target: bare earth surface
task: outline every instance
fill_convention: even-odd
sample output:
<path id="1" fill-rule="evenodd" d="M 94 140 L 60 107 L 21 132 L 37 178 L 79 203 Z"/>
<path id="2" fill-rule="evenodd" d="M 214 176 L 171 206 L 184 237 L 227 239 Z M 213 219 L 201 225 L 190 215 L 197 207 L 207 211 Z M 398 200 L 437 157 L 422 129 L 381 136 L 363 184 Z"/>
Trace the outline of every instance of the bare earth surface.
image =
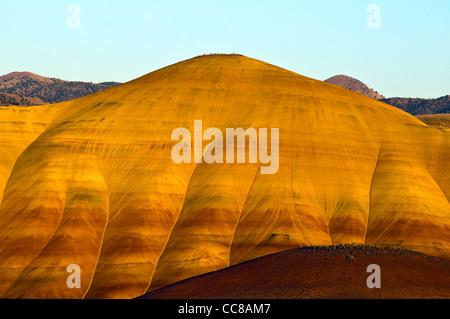
<path id="1" fill-rule="evenodd" d="M 220 299 L 225 298 L 238 299 L 242 298 L 273 299 L 281 298 L 286 299 L 331 298 L 335 299 L 350 298 L 450 298 L 450 262 L 416 252 L 400 249 L 365 246 L 337 246 L 302 248 L 285 251 L 256 259 L 221 270 L 182 281 L 149 293 L 141 297 L 145 299 Z M 378 264 L 381 269 L 381 289 L 368 289 L 366 281 L 371 274 L 366 272 L 369 264 Z"/>

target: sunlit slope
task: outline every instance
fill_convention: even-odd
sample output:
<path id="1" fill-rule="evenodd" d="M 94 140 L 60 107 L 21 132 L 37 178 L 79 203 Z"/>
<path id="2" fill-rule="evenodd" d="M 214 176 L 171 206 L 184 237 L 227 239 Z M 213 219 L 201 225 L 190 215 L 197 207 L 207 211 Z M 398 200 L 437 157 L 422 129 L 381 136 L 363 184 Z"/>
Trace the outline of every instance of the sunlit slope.
<path id="1" fill-rule="evenodd" d="M 58 110 L 58 104 L 44 108 L 32 107 L 23 108 L 9 107 L 0 107 L 0 201 L 1 201 L 7 181 L 17 159 L 20 155 L 48 126 L 51 120 Z"/>
<path id="2" fill-rule="evenodd" d="M 59 104 L 45 127 L 26 137 L 6 164 L 0 182 L 6 185 L 0 211 L 0 296 L 6 298 L 130 298 L 182 279 L 221 268 L 263 255 L 296 247 L 345 243 L 359 243 L 403 246 L 437 256 L 450 257 L 450 151 L 449 132 L 428 127 L 413 117 L 395 108 L 333 85 L 311 79 L 260 61 L 237 55 L 215 55 L 192 59 L 158 70 L 134 81 L 76 100 Z M 259 164 L 175 164 L 171 158 L 171 149 L 178 141 L 170 140 L 173 129 L 184 127 L 193 132 L 194 120 L 203 120 L 203 130 L 215 126 L 225 132 L 226 128 L 280 128 L 279 171 L 273 175 L 260 175 Z M 66 267 L 77 263 L 81 268 L 81 289 L 68 289 Z M 49 106 L 32 108 L 38 114 L 48 114 Z M 2 139 L 1 150 L 11 147 Z"/>

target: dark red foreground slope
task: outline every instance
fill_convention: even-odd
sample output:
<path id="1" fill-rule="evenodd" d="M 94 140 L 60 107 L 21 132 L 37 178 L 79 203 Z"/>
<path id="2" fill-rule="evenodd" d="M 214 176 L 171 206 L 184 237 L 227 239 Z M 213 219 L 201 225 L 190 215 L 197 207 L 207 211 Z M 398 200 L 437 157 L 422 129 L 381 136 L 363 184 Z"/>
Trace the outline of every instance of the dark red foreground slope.
<path id="1" fill-rule="evenodd" d="M 140 298 L 153 299 L 238 298 L 284 298 L 288 299 L 297 298 L 450 298 L 450 261 L 428 256 L 421 253 L 400 249 L 360 246 L 331 246 L 329 247 L 315 247 L 290 250 L 256 259 L 221 270 L 182 281 L 151 292 Z M 381 289 L 369 289 L 365 283 L 369 274 L 366 267 L 371 264 L 378 264 L 381 269 Z"/>

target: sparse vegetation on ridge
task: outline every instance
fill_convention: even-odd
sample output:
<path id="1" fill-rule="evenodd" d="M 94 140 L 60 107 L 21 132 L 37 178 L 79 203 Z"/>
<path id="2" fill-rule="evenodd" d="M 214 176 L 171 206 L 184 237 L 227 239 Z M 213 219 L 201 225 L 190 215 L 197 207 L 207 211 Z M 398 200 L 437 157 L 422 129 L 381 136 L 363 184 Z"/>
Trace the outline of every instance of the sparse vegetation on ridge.
<path id="1" fill-rule="evenodd" d="M 242 54 L 236 53 L 210 53 L 208 54 L 203 54 L 195 56 L 194 58 L 196 58 L 208 56 L 243 56 Z"/>
<path id="2" fill-rule="evenodd" d="M 101 83 L 81 82 L 66 81 L 58 79 L 42 77 L 36 75 L 34 78 L 26 72 L 9 74 L 4 76 L 0 76 L 0 106 L 25 106 L 49 104 L 62 102 L 78 98 L 101 91 L 119 84 L 115 82 L 105 82 Z"/>

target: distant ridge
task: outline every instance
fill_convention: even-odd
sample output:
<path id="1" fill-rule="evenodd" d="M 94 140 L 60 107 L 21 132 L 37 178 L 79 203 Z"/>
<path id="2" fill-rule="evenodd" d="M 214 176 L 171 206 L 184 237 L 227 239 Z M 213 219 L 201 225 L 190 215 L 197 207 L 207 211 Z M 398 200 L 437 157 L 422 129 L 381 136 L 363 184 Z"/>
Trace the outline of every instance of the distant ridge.
<path id="1" fill-rule="evenodd" d="M 337 85 L 380 101 L 398 108 L 413 115 L 445 114 L 450 113 L 450 95 L 448 95 L 433 99 L 414 98 L 402 97 L 395 97 L 387 98 L 370 88 L 362 82 L 349 76 L 343 75 L 337 75 L 325 80 L 325 82 Z"/>
<path id="2" fill-rule="evenodd" d="M 0 92 L 0 106 L 32 106 L 48 104 L 39 98 L 33 97 L 28 97 L 20 96 L 16 94 L 13 94 Z"/>
<path id="3" fill-rule="evenodd" d="M 379 100 L 383 102 L 401 109 L 413 115 L 445 114 L 450 113 L 450 94 L 442 97 L 433 99 L 411 98 L 401 98 L 397 97 L 391 98 L 381 99 Z"/>
<path id="4" fill-rule="evenodd" d="M 78 82 L 66 81 L 59 79 L 46 77 L 29 72 L 13 72 L 0 77 L 0 106 L 20 106 L 41 105 L 62 102 L 82 97 L 121 84 L 116 82 L 93 83 L 87 82 Z"/>
<path id="5" fill-rule="evenodd" d="M 376 91 L 357 79 L 344 75 L 337 75 L 325 80 L 325 82 L 337 85 L 353 91 L 364 95 L 377 100 L 383 99 L 384 97 Z"/>

